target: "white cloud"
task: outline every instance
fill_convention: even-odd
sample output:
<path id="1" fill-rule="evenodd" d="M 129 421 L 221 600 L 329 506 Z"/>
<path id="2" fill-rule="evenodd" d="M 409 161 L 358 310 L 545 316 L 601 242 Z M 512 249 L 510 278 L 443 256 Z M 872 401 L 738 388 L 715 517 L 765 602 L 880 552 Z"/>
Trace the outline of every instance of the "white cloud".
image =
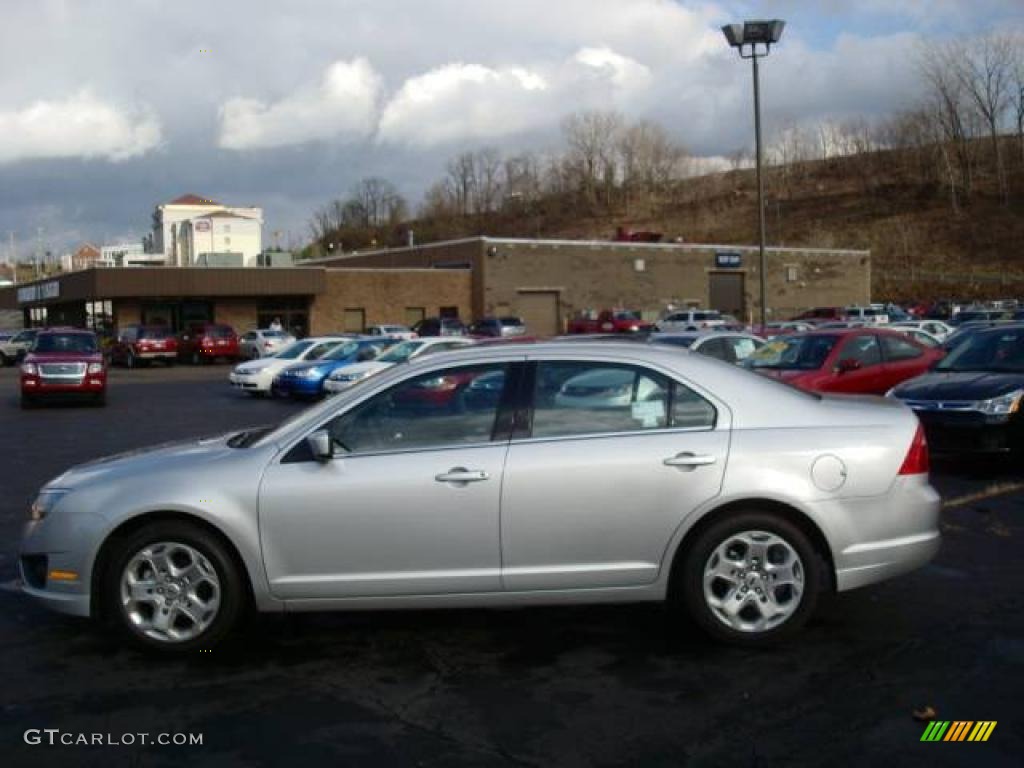
<path id="1" fill-rule="evenodd" d="M 381 80 L 365 57 L 349 61 L 337 61 L 329 66 L 318 84 L 306 87 L 270 105 L 257 99 L 240 97 L 228 100 L 220 110 L 219 147 L 236 150 L 276 147 L 330 139 L 351 140 L 368 136 L 374 129 Z"/>
<path id="2" fill-rule="evenodd" d="M 489 140 L 557 125 L 564 115 L 574 110 L 619 105 L 643 92 L 651 82 L 651 72 L 646 66 L 607 47 L 581 49 L 567 60 L 524 67 L 491 68 L 480 64 L 451 63 L 407 79 L 386 105 L 381 116 L 378 137 L 381 141 L 423 147 L 465 140 Z"/>
<path id="3" fill-rule="evenodd" d="M 123 109 L 97 99 L 84 89 L 64 101 L 39 100 L 20 110 L 0 111 L 0 164 L 30 159 L 59 158 L 104 158 L 114 162 L 140 156 L 160 144 L 162 126 L 150 110 Z"/>

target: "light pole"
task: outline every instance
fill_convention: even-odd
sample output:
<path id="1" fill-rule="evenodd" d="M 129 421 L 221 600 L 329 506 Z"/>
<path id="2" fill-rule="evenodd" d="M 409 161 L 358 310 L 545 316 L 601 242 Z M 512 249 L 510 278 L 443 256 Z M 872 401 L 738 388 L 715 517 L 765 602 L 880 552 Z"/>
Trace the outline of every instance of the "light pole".
<path id="1" fill-rule="evenodd" d="M 765 223 L 764 196 L 762 172 L 762 144 L 760 110 L 759 70 L 758 59 L 769 54 L 772 44 L 779 42 L 785 25 L 784 21 L 776 19 L 767 21 L 748 21 L 741 24 L 723 25 L 722 30 L 729 44 L 738 50 L 741 58 L 752 60 L 753 72 L 756 159 L 757 196 L 759 220 L 759 263 L 760 315 L 762 331 L 767 324 L 766 287 L 767 278 L 765 244 Z"/>

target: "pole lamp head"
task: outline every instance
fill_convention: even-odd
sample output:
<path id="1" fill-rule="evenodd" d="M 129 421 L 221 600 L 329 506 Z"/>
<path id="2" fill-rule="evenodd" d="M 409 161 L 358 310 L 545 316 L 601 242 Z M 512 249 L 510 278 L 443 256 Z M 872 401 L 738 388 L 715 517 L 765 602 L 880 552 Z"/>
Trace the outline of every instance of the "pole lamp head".
<path id="1" fill-rule="evenodd" d="M 786 22 L 775 18 L 774 20 L 764 20 L 748 21 L 738 24 L 723 25 L 722 30 L 730 46 L 740 49 L 742 54 L 744 46 L 750 46 L 753 52 L 759 44 L 769 49 L 772 44 L 778 43 L 781 38 Z"/>

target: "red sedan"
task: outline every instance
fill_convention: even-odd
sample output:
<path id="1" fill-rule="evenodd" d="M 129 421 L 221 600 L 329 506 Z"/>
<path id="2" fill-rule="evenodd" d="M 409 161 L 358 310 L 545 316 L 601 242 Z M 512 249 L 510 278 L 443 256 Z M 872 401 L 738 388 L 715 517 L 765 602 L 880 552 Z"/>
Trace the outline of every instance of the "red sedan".
<path id="1" fill-rule="evenodd" d="M 743 364 L 762 374 L 781 379 L 807 390 L 842 393 L 882 395 L 899 383 L 923 373 L 945 353 L 939 348 L 927 348 L 898 332 L 881 329 L 853 328 L 817 331 L 778 338 L 770 342 L 746 359 Z"/>
<path id="2" fill-rule="evenodd" d="M 100 405 L 105 403 L 107 380 L 107 371 L 95 334 L 86 330 L 64 329 L 47 329 L 39 332 L 31 349 L 22 363 L 20 375 L 21 405 L 27 408 L 43 400 L 70 397 L 84 397 Z"/>

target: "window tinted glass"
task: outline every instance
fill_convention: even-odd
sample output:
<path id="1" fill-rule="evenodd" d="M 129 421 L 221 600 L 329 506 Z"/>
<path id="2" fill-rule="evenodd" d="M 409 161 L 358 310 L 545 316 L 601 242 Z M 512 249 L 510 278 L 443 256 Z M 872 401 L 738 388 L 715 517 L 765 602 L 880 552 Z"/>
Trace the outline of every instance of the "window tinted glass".
<path id="1" fill-rule="evenodd" d="M 920 357 L 924 351 L 920 349 L 912 343 L 906 340 L 897 337 L 883 336 L 881 340 L 885 355 L 887 360 L 895 362 L 914 359 Z"/>
<path id="2" fill-rule="evenodd" d="M 823 365 L 839 338 L 832 335 L 806 335 L 802 336 L 781 337 L 766 343 L 744 361 L 749 367 L 758 368 L 779 369 L 816 370 Z"/>
<path id="3" fill-rule="evenodd" d="M 972 334 L 957 344 L 954 348 L 937 366 L 937 370 L 959 371 L 993 371 L 1020 372 L 1024 371 L 1024 332 L 1017 330 L 989 331 Z"/>
<path id="4" fill-rule="evenodd" d="M 877 337 L 873 335 L 861 335 L 850 338 L 843 343 L 838 356 L 838 362 L 849 359 L 858 360 L 863 368 L 881 363 L 881 353 Z"/>
<path id="5" fill-rule="evenodd" d="M 305 341 L 301 341 L 292 344 L 286 347 L 275 355 L 276 358 L 290 360 L 297 359 L 308 349 L 313 345 L 313 342 Z"/>
<path id="6" fill-rule="evenodd" d="M 728 362 L 735 362 L 731 347 L 721 338 L 711 338 L 706 340 L 697 347 L 697 351 L 704 355 Z"/>
<path id="7" fill-rule="evenodd" d="M 393 363 L 405 362 L 416 350 L 424 345 L 424 342 L 414 341 L 407 341 L 397 345 L 389 350 L 378 359 L 380 362 Z"/>
<path id="8" fill-rule="evenodd" d="M 490 441 L 499 404 L 505 388 L 508 367 L 505 363 L 488 365 L 459 367 L 425 374 L 401 383 L 332 421 L 328 427 L 333 439 L 344 449 L 357 453 L 403 450 L 431 447 L 451 447 Z"/>
<path id="9" fill-rule="evenodd" d="M 215 338 L 229 338 L 234 336 L 233 330 L 227 326 L 211 326 L 206 329 L 205 335 Z"/>
<path id="10" fill-rule="evenodd" d="M 140 328 L 138 334 L 138 338 L 151 339 L 166 339 L 171 338 L 173 334 L 169 328 L 163 327 L 153 328 L 155 327 L 148 327 L 144 328 Z"/>
<path id="11" fill-rule="evenodd" d="M 654 343 L 671 345 L 685 347 L 690 347 L 697 338 L 693 336 L 661 336 L 659 337 L 652 337 L 651 340 Z"/>

